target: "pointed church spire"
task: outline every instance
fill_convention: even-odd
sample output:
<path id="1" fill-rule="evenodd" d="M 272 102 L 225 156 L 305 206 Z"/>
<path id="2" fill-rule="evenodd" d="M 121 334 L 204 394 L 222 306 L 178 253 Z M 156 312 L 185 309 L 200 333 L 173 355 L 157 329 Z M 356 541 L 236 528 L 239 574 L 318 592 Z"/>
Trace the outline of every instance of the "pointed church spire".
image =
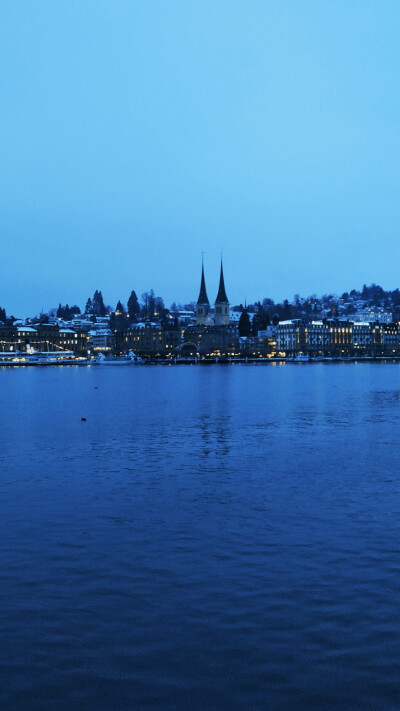
<path id="1" fill-rule="evenodd" d="M 204 268 L 203 257 L 202 259 L 202 267 L 201 282 L 200 291 L 198 299 L 197 304 L 209 304 L 209 302 L 206 290 L 204 272 Z"/>
<path id="2" fill-rule="evenodd" d="M 219 288 L 216 300 L 215 304 L 216 303 L 228 303 L 228 300 L 225 289 L 224 280 L 223 269 L 222 258 L 221 256 L 221 260 L 220 277 Z"/>

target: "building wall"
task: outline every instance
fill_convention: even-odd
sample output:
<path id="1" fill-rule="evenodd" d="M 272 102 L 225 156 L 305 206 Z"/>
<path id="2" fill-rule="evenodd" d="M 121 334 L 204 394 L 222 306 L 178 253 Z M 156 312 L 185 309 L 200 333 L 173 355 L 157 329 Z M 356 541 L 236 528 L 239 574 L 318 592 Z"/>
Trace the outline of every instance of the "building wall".
<path id="1" fill-rule="evenodd" d="M 210 305 L 208 304 L 197 304 L 196 311 L 196 324 L 199 325 L 204 325 L 210 313 Z"/>
<path id="2" fill-rule="evenodd" d="M 204 356 L 209 355 L 230 355 L 235 353 L 239 353 L 239 340 L 237 326 L 215 326 L 194 326 L 186 328 L 184 332 L 184 343 L 194 343 L 197 347 L 200 354 Z"/>
<path id="3" fill-rule="evenodd" d="M 239 349 L 241 357 L 272 357 L 277 355 L 277 346 L 276 341 L 274 338 L 267 336 L 259 336 L 241 337 L 239 339 Z"/>
<path id="4" fill-rule="evenodd" d="M 322 355 L 340 356 L 367 355 L 375 356 L 391 354 L 400 354 L 400 343 L 399 324 L 389 324 L 330 320 L 307 322 L 297 319 L 284 321 L 277 326 L 277 350 L 288 355 L 303 353 L 311 356 Z"/>
<path id="5" fill-rule="evenodd" d="M 220 303 L 216 302 L 215 305 L 214 317 L 214 321 L 216 326 L 229 326 L 230 320 L 229 303 Z"/>
<path id="6" fill-rule="evenodd" d="M 124 346 L 124 350 L 133 350 L 137 355 L 144 356 L 165 356 L 173 352 L 176 347 L 181 343 L 181 331 L 178 329 L 163 329 L 160 324 L 150 323 L 137 324 L 132 326 L 124 332 L 122 342 Z"/>
<path id="7" fill-rule="evenodd" d="M 69 350 L 78 355 L 86 355 L 87 343 L 86 335 L 82 332 L 72 331 L 68 330 L 63 332 L 57 325 L 51 326 L 47 324 L 38 324 L 34 329 L 31 327 L 20 327 L 0 326 L 0 351 L 20 351 L 25 352 L 30 348 L 40 351 L 47 351 L 51 352 L 61 350 Z"/>

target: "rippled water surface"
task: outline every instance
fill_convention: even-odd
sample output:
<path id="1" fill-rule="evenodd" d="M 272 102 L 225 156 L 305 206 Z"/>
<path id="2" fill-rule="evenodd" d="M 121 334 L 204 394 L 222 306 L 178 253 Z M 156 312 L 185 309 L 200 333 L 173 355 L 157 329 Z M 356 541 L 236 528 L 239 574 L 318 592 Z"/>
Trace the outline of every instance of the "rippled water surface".
<path id="1" fill-rule="evenodd" d="M 202 710 L 375 710 L 399 709 L 400 496 L 399 485 L 400 365 L 366 363 L 331 365 L 130 367 L 0 369 L 0 706 L 3 711 Z"/>

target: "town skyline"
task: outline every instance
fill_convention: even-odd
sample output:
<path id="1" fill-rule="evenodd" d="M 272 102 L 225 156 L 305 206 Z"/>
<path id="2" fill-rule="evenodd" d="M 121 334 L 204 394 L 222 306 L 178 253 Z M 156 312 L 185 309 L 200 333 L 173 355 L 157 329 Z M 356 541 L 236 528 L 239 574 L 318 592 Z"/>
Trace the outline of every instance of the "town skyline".
<path id="1" fill-rule="evenodd" d="M 245 300 L 235 304 L 225 293 L 225 298 L 231 312 L 245 309 L 250 312 L 255 312 L 261 306 L 269 315 L 272 320 L 274 314 L 280 318 L 307 318 L 314 313 L 316 317 L 349 318 L 360 309 L 367 307 L 393 313 L 395 321 L 400 321 L 400 289 L 387 290 L 378 284 L 374 283 L 369 285 L 365 284 L 359 289 L 353 288 L 339 294 L 326 291 L 323 295 L 311 294 L 295 294 L 280 301 L 276 301 L 269 296 L 263 296 L 253 301 Z M 132 320 L 149 319 L 148 301 L 153 301 L 153 311 L 158 316 L 165 311 L 173 313 L 187 309 L 197 313 L 199 305 L 203 304 L 205 295 L 209 313 L 215 313 L 214 305 L 220 294 L 221 286 L 225 290 L 221 259 L 218 294 L 215 299 L 207 297 L 207 283 L 203 264 L 199 282 L 200 290 L 198 296 L 187 302 L 174 301 L 169 304 L 163 296 L 151 288 L 141 294 L 132 289 L 127 299 L 119 298 L 112 304 L 103 290 L 94 289 L 94 299 L 89 295 L 80 303 L 75 300 L 45 308 L 38 313 L 32 312 L 16 315 L 4 304 L 0 304 L 0 322 L 4 323 L 6 319 L 22 320 L 39 319 L 46 316 L 57 316 L 61 319 L 70 320 L 73 311 L 77 314 L 85 314 L 96 313 L 100 315 L 112 314 L 120 311 L 128 316 L 131 310 Z M 101 304 L 100 308 L 94 309 L 94 304 L 99 299 Z M 130 302 L 133 298 L 134 308 L 130 307 Z M 67 318 L 63 312 L 70 312 Z"/>
<path id="2" fill-rule="evenodd" d="M 217 296 L 221 255 L 221 250 L 216 252 L 212 261 L 201 251 L 196 265 L 191 264 L 191 272 L 177 268 L 178 280 L 172 276 L 164 293 L 156 284 L 152 283 L 151 270 L 143 277 L 143 269 L 138 269 L 137 278 L 127 277 L 119 282 L 119 287 L 107 285 L 107 279 L 97 278 L 91 273 L 88 277 L 88 286 L 79 285 L 76 290 L 61 280 L 59 284 L 51 284 L 47 290 L 44 284 L 33 296 L 34 306 L 32 302 L 32 294 L 25 291 L 16 295 L 14 286 L 6 293 L 4 278 L 0 285 L 0 305 L 9 312 L 23 313 L 29 310 L 36 314 L 45 313 L 57 307 L 59 303 L 82 304 L 86 301 L 89 292 L 94 292 L 99 285 L 103 285 L 102 291 L 108 305 L 116 304 L 121 298 L 121 290 L 128 294 L 132 289 L 132 281 L 136 286 L 135 290 L 138 296 L 153 289 L 161 295 L 166 305 L 174 302 L 182 304 L 194 302 L 197 298 L 193 282 L 189 283 L 190 279 L 198 280 L 198 272 L 203 259 L 207 282 L 211 294 L 210 301 L 214 302 L 214 291 Z M 346 279 L 328 275 L 325 285 L 319 281 L 320 290 L 313 289 L 313 281 L 302 290 L 293 287 L 292 294 L 285 290 L 283 284 L 275 289 L 268 287 L 268 281 L 266 277 L 260 280 L 261 288 L 254 284 L 250 277 L 243 277 L 243 287 L 234 279 L 229 279 L 229 254 L 223 253 L 224 270 L 228 269 L 228 286 L 231 304 L 236 305 L 247 303 L 252 304 L 264 298 L 272 298 L 276 304 L 285 300 L 292 301 L 298 293 L 303 298 L 314 296 L 320 298 L 325 294 L 331 294 L 340 298 L 341 294 L 352 289 L 360 289 L 364 285 L 383 285 L 384 291 L 393 291 L 400 287 L 397 275 L 392 278 L 380 280 L 374 276 L 373 267 L 369 271 L 371 278 L 362 277 L 357 286 L 349 286 Z M 177 295 L 177 285 L 180 281 L 181 286 Z M 41 293 L 41 299 L 37 298 L 36 293 Z M 357 283 L 354 278 L 351 284 Z"/>

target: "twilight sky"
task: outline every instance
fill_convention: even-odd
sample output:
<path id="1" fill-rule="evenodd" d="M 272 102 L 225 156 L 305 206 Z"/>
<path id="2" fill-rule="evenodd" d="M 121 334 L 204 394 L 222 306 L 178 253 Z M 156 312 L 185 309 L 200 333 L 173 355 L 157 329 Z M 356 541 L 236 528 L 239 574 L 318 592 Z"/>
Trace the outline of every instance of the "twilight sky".
<path id="1" fill-rule="evenodd" d="M 107 303 L 126 302 L 132 288 L 139 294 L 152 288 L 167 302 L 195 300 L 199 290 L 202 250 L 205 255 L 206 282 L 210 301 L 216 298 L 220 253 L 223 248 L 227 295 L 232 303 L 269 296 L 277 300 L 294 295 L 343 291 L 373 281 L 387 288 L 400 287 L 400 130 L 400 47 L 399 43 L 400 3 L 396 0 L 86 0 L 4 0 L 0 5 L 0 80 L 2 104 L 0 115 L 0 305 L 16 315 L 28 315 L 64 302 L 83 304 L 99 288 Z"/>

